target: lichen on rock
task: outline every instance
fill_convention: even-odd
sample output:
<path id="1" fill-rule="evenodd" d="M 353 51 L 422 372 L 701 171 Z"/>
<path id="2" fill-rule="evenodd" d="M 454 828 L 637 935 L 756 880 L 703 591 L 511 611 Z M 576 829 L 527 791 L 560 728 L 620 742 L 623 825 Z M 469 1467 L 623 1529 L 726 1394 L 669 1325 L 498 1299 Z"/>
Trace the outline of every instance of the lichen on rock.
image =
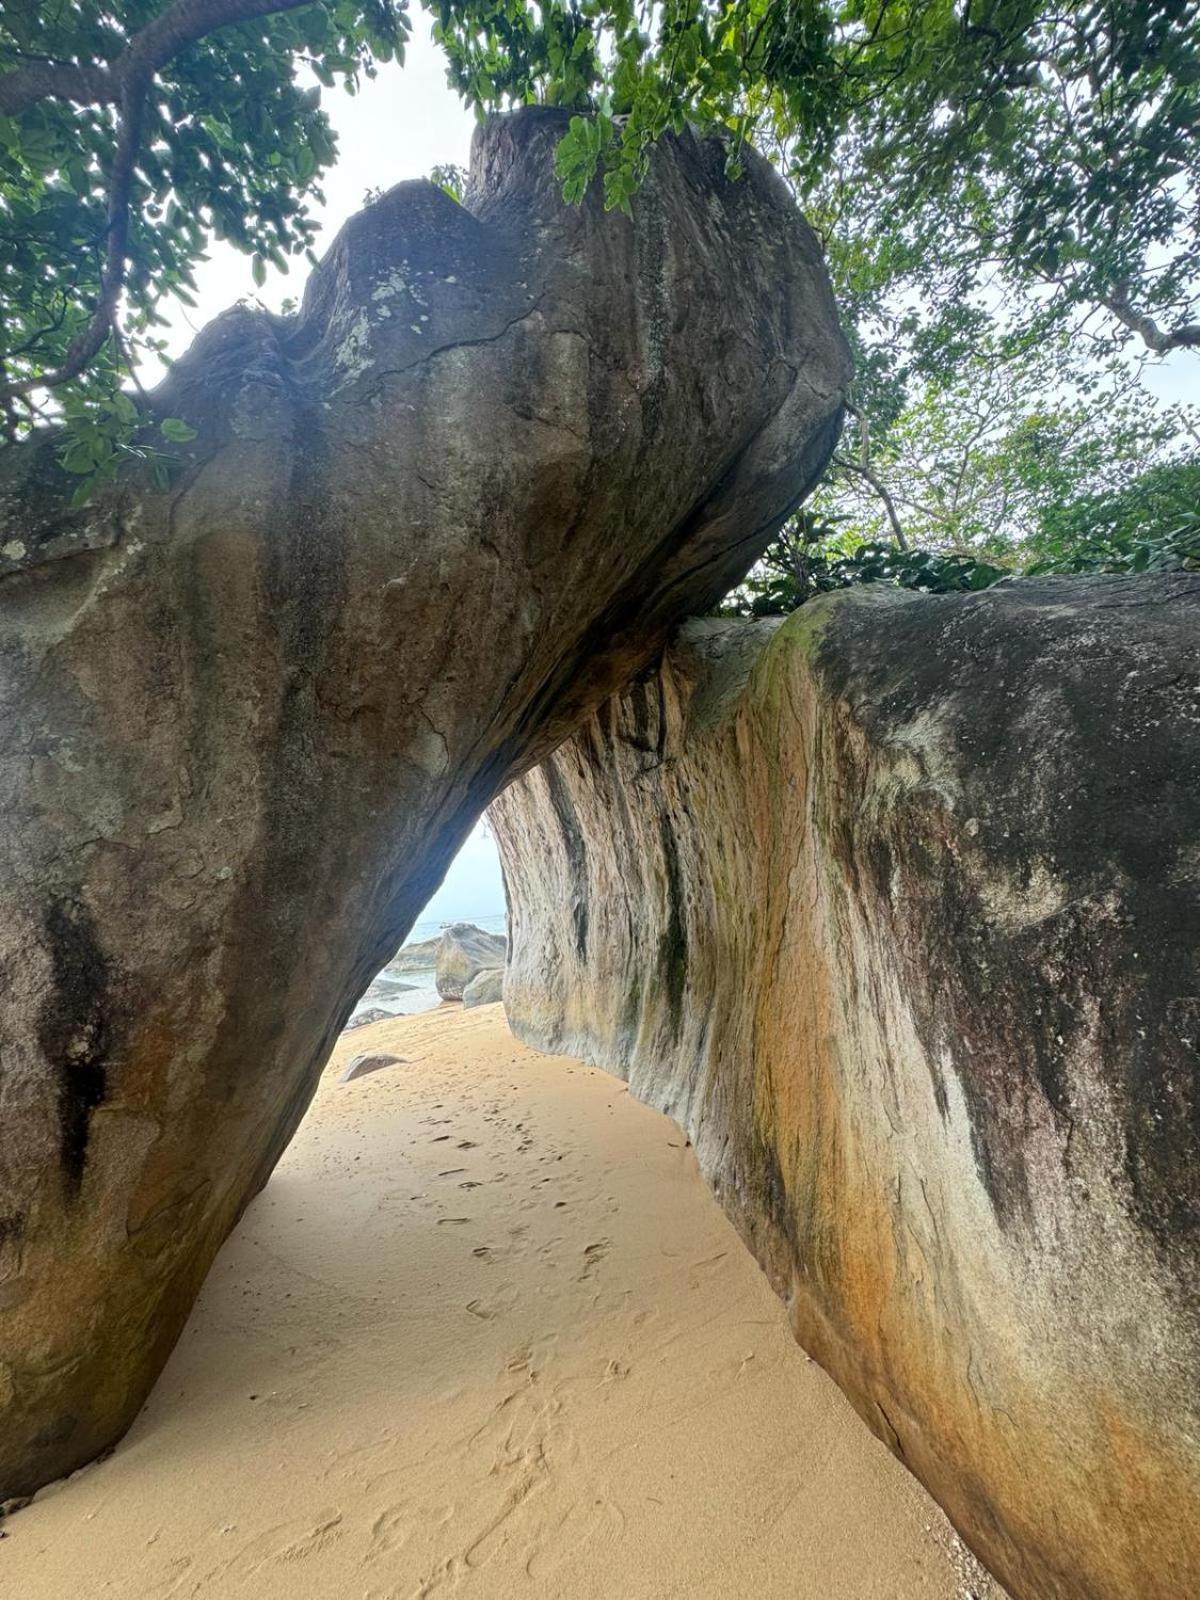
<path id="1" fill-rule="evenodd" d="M 605 1064 L 688 1130 L 710 1183 L 785 1300 L 796 1332 L 1019 1600 L 1174 1600 L 1200 1591 L 1200 577 L 1018 580 L 969 597 L 861 590 L 813 601 L 784 623 L 689 622 L 656 672 L 598 711 L 573 738 L 490 808 L 509 890 L 512 946 L 504 996 L 511 1026 L 524 1041 Z"/>

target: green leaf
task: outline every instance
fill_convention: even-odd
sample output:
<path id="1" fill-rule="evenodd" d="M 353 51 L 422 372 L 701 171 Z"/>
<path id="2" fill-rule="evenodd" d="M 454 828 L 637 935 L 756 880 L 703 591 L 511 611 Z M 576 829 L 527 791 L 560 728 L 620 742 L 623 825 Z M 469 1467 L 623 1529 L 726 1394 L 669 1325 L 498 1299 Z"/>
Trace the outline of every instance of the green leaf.
<path id="1" fill-rule="evenodd" d="M 161 421 L 160 430 L 163 436 L 172 442 L 181 443 L 186 443 L 196 438 L 197 434 L 196 430 L 180 418 L 169 417 Z"/>

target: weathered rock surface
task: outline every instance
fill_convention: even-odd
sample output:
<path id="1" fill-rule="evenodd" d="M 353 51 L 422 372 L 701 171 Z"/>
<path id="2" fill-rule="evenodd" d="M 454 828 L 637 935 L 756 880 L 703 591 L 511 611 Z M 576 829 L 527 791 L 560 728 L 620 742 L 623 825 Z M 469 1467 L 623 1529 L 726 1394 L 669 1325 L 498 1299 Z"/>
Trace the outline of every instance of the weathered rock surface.
<path id="1" fill-rule="evenodd" d="M 749 562 L 827 459 L 849 369 L 817 245 L 768 167 L 755 161 L 741 184 L 725 178 L 723 150 L 688 135 L 661 146 L 631 216 L 561 205 L 551 158 L 564 118 L 531 110 L 481 129 L 465 208 L 428 183 L 402 184 L 345 226 L 291 320 L 236 308 L 206 329 L 153 402 L 197 429 L 170 490 L 127 484 L 90 509 L 74 509 L 50 439 L 3 455 L 0 492 L 0 1500 L 81 1465 L 121 1434 L 168 1354 L 216 1249 L 285 1146 L 356 998 L 402 939 L 483 805 L 654 652 L 675 618 L 710 603 Z"/>
<path id="2" fill-rule="evenodd" d="M 493 967 L 479 972 L 465 985 L 462 996 L 464 1007 L 469 1009 L 475 1006 L 499 1003 L 503 997 L 504 967 Z"/>
<path id="3" fill-rule="evenodd" d="M 386 1052 L 359 1052 L 350 1059 L 340 1077 L 339 1082 L 346 1083 L 393 1065 L 403 1064 L 405 1059 Z"/>
<path id="4" fill-rule="evenodd" d="M 1177 1600 L 1200 1589 L 1200 577 L 1026 581 L 968 598 L 857 592 L 814 602 L 784 624 L 688 623 L 659 673 L 602 709 L 550 761 L 521 779 L 490 810 L 508 881 L 513 945 L 504 993 L 510 1021 L 521 1039 L 604 1063 L 687 1128 L 714 1188 L 787 1302 L 795 1331 L 1020 1600 Z"/>
<path id="5" fill-rule="evenodd" d="M 386 970 L 377 975 L 362 996 L 362 1000 L 390 1000 L 403 993 L 415 991 L 416 986 L 390 976 Z"/>
<path id="6" fill-rule="evenodd" d="M 401 947 L 388 962 L 384 970 L 389 974 L 431 970 L 435 968 L 438 948 L 440 944 L 440 935 L 431 939 Z"/>
<path id="7" fill-rule="evenodd" d="M 346 1022 L 342 1032 L 346 1032 L 384 1020 L 390 1019 L 393 1014 L 380 1007 L 369 1007 Z"/>
<path id="8" fill-rule="evenodd" d="M 489 933 L 469 923 L 455 923 L 443 930 L 438 949 L 435 973 L 436 988 L 443 999 L 463 999 L 465 988 L 477 974 L 503 964 L 507 950 L 507 940 L 502 936 Z"/>

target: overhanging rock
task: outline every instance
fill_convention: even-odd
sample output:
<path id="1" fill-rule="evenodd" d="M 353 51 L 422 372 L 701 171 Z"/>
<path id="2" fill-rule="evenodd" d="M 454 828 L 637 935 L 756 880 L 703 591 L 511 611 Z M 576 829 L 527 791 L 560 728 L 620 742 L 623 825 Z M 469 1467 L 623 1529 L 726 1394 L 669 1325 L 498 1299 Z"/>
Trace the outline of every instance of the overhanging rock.
<path id="1" fill-rule="evenodd" d="M 1022 581 L 969 597 L 859 591 L 812 602 L 785 623 L 689 622 L 657 673 L 597 712 L 567 744 L 490 808 L 510 894 L 511 957 L 503 991 L 511 1025 L 524 1041 L 608 1065 L 688 1129 L 710 1182 L 788 1305 L 795 1331 L 1020 1600 L 1176 1600 L 1200 1593 L 1200 576 Z"/>
<path id="2" fill-rule="evenodd" d="M 0 1501 L 90 1460 L 126 1427 L 172 1346 L 214 1252 L 287 1143 L 354 1001 L 401 940 L 483 805 L 655 652 L 673 619 L 710 603 L 745 568 L 823 466 L 836 435 L 849 366 L 817 245 L 769 168 L 754 159 L 743 183 L 725 178 L 723 149 L 688 135 L 663 142 L 630 218 L 561 204 L 551 161 L 564 118 L 532 110 L 490 122 L 477 136 L 466 208 L 429 183 L 402 184 L 345 226 L 291 320 L 237 308 L 207 328 L 155 399 L 155 415 L 183 417 L 197 432 L 169 491 L 129 484 L 78 511 L 49 439 L 6 453 L 0 466 L 0 1357 Z"/>

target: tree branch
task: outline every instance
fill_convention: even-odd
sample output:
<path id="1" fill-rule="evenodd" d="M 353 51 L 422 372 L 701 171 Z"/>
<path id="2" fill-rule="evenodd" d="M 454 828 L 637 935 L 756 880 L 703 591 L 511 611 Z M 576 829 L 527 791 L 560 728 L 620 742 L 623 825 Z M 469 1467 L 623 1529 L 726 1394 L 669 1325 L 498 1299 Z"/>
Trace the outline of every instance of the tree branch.
<path id="1" fill-rule="evenodd" d="M 1118 285 L 1107 296 L 1101 296 L 1102 303 L 1123 325 L 1139 336 L 1151 351 L 1160 355 L 1182 348 L 1200 348 L 1200 323 L 1183 323 L 1166 332 L 1148 315 L 1139 311 L 1130 303 L 1127 290 L 1123 285 Z"/>
<path id="2" fill-rule="evenodd" d="M 140 147 L 145 98 L 145 84 L 127 93 L 122 105 L 120 130 L 109 187 L 105 252 L 98 302 L 88 326 L 73 339 L 61 365 L 49 372 L 0 385 L 0 400 L 27 395 L 38 389 L 56 387 L 79 375 L 101 349 L 113 326 L 125 278 L 129 225 L 129 210 L 135 162 Z"/>
<path id="3" fill-rule="evenodd" d="M 870 485 L 883 504 L 897 544 L 904 551 L 909 547 L 892 498 L 886 487 L 872 469 L 843 456 L 835 455 L 834 464 L 859 476 Z"/>
<path id="4" fill-rule="evenodd" d="M 114 328 L 127 266 L 130 202 L 135 165 L 140 148 L 146 98 L 155 72 L 185 46 L 224 26 L 298 8 L 311 0 L 175 0 L 131 39 L 118 57 L 106 66 L 84 68 L 42 61 L 0 76 L 0 114 L 10 115 L 43 98 L 56 97 L 87 104 L 118 104 L 119 128 L 108 192 L 105 256 L 99 298 L 88 326 L 73 340 L 60 367 L 34 377 L 0 382 L 0 403 L 27 396 L 39 389 L 54 388 L 78 376 L 95 357 Z"/>
<path id="5" fill-rule="evenodd" d="M 185 46 L 224 26 L 298 8 L 312 0 L 173 0 L 167 8 L 131 38 L 119 56 L 104 66 L 82 67 L 67 63 L 34 62 L 0 76 L 0 114 L 12 116 L 44 98 L 61 98 L 79 104 L 119 104 L 137 83 L 144 89 L 152 75 Z"/>

